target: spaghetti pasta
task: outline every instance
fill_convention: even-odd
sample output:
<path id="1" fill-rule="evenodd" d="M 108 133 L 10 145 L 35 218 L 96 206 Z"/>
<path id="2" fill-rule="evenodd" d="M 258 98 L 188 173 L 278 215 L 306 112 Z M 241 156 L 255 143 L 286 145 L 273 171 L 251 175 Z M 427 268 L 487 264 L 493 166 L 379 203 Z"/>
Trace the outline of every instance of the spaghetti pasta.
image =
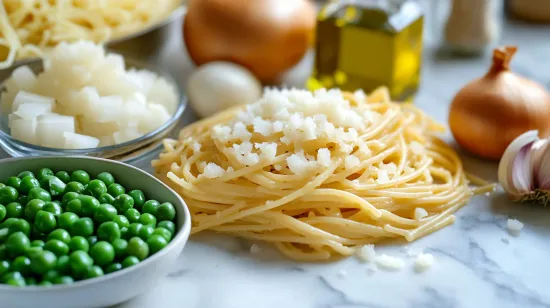
<path id="1" fill-rule="evenodd" d="M 68 1 L 50 0 L 2 0 L 0 4 L 0 69 L 10 67 L 16 59 L 30 58 L 44 55 L 45 51 L 63 41 L 73 42 L 80 40 L 88 40 L 98 43 L 102 43 L 135 33 L 166 18 L 182 2 L 178 0 L 72 0 Z"/>
<path id="2" fill-rule="evenodd" d="M 361 92 L 345 93 L 335 90 L 321 90 L 314 93 L 296 90 L 267 90 L 260 102 L 244 107 L 236 107 L 190 125 L 180 132 L 179 140 L 165 140 L 163 153 L 153 163 L 157 176 L 181 194 L 191 210 L 193 223 L 192 234 L 208 229 L 246 238 L 271 242 L 288 257 L 299 260 L 324 260 L 353 254 L 357 247 L 390 238 L 402 238 L 412 241 L 453 223 L 455 212 L 467 203 L 473 194 L 490 191 L 494 188 L 491 184 L 473 191 L 456 152 L 434 135 L 445 129 L 419 109 L 411 105 L 391 102 L 386 88 L 380 88 L 368 96 Z M 423 208 L 428 215 L 418 220 L 413 217 L 416 208 Z M 485 184 L 476 178 L 476 184 Z"/>

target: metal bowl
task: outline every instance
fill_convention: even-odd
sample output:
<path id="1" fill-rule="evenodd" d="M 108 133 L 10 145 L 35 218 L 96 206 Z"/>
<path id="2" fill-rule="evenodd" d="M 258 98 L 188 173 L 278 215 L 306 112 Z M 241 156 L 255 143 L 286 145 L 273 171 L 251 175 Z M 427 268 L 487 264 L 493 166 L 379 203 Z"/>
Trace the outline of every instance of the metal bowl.
<path id="1" fill-rule="evenodd" d="M 169 135 L 178 125 L 186 106 L 186 98 L 181 87 L 170 74 L 136 60 L 125 58 L 127 68 L 146 69 L 155 73 L 164 78 L 173 85 L 178 92 L 179 96 L 179 102 L 175 112 L 169 120 L 160 127 L 136 139 L 123 143 L 109 146 L 87 149 L 80 149 L 74 150 L 50 148 L 26 143 L 11 137 L 8 125 L 8 114 L 4 113 L 0 113 L 0 146 L 7 153 L 13 157 L 46 156 L 88 156 L 106 158 L 131 163 L 155 151 L 161 147 L 163 139 Z M 27 64 L 30 69 L 37 73 L 42 72 L 42 61 L 36 60 Z M 0 96 L 5 89 L 4 82 L 11 75 L 1 74 L 4 78 L 0 82 Z"/>

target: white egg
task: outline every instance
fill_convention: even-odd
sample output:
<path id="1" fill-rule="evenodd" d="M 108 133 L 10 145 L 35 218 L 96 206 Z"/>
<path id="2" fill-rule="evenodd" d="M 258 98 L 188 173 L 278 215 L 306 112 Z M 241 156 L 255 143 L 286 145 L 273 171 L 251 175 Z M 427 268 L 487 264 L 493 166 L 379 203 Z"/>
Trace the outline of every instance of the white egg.
<path id="1" fill-rule="evenodd" d="M 191 106 L 199 116 L 206 117 L 233 106 L 252 103 L 258 100 L 261 96 L 262 92 L 262 88 L 261 84 L 253 74 L 243 67 L 233 63 L 227 62 L 211 62 L 200 67 L 191 74 L 188 81 L 188 93 Z"/>

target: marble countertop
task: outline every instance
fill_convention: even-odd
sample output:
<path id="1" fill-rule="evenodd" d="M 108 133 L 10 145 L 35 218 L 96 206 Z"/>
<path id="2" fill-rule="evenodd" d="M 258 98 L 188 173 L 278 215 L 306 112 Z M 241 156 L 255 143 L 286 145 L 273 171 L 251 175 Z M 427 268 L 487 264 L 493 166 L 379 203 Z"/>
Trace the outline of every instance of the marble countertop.
<path id="1" fill-rule="evenodd" d="M 322 264 L 295 263 L 287 260 L 268 246 L 260 243 L 261 250 L 253 255 L 250 251 L 251 243 L 239 239 L 211 234 L 204 234 L 194 237 L 185 248 L 170 274 L 148 292 L 117 307 L 122 308 L 257 308 L 377 308 L 434 307 L 438 308 L 505 307 L 550 307 L 550 294 L 547 289 L 550 275 L 550 210 L 541 207 L 511 204 L 500 191 L 490 196 L 477 196 L 464 208 L 458 212 L 455 224 L 406 246 L 377 245 L 377 252 L 404 258 L 407 265 L 400 271 L 388 272 L 350 258 L 336 263 Z M 433 48 L 427 47 L 424 59 L 423 82 L 415 103 L 439 120 L 446 122 L 450 99 L 464 83 L 484 73 L 490 58 L 464 60 L 439 57 Z M 518 73 L 537 80 L 550 88 L 550 28 L 518 25 L 506 25 L 502 42 L 517 44 L 520 48 L 512 66 Z M 183 82 L 191 66 L 178 40 L 174 39 L 174 47 L 164 58 L 163 65 L 179 75 Z M 496 180 L 497 163 L 479 160 L 462 153 L 466 170 L 490 180 Z M 434 265 L 423 273 L 416 273 L 413 268 L 414 259 L 407 258 L 405 250 L 419 250 L 433 254 L 435 261 Z M 300 85 L 311 66 L 311 54 L 285 79 L 290 84 Z M 506 229 L 507 218 L 516 218 L 526 225 L 518 236 L 510 235 Z M 184 121 L 189 122 L 196 118 L 190 108 L 185 114 Z M 147 159 L 137 165 L 150 170 Z M 6 157 L 6 153 L 0 152 L 0 158 Z"/>

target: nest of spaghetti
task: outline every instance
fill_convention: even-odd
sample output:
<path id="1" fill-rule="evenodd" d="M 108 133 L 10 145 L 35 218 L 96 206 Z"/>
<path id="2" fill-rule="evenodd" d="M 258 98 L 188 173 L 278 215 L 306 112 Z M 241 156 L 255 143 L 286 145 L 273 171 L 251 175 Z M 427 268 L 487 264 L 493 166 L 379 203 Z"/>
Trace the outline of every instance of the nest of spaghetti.
<path id="1" fill-rule="evenodd" d="M 180 194 L 191 209 L 193 225 L 192 233 L 209 230 L 272 243 L 285 255 L 296 260 L 327 260 L 354 254 L 361 246 L 392 238 L 401 238 L 412 241 L 453 223 L 453 213 L 466 204 L 474 193 L 490 190 L 491 186 L 471 187 L 456 151 L 435 136 L 445 128 L 413 105 L 391 102 L 386 88 L 381 88 L 368 95 L 360 91 L 353 93 L 324 89 L 313 92 L 293 89 L 275 90 L 268 89 L 257 103 L 227 110 L 188 126 L 181 131 L 178 140 L 164 140 L 164 150 L 153 164 L 157 176 Z"/>

